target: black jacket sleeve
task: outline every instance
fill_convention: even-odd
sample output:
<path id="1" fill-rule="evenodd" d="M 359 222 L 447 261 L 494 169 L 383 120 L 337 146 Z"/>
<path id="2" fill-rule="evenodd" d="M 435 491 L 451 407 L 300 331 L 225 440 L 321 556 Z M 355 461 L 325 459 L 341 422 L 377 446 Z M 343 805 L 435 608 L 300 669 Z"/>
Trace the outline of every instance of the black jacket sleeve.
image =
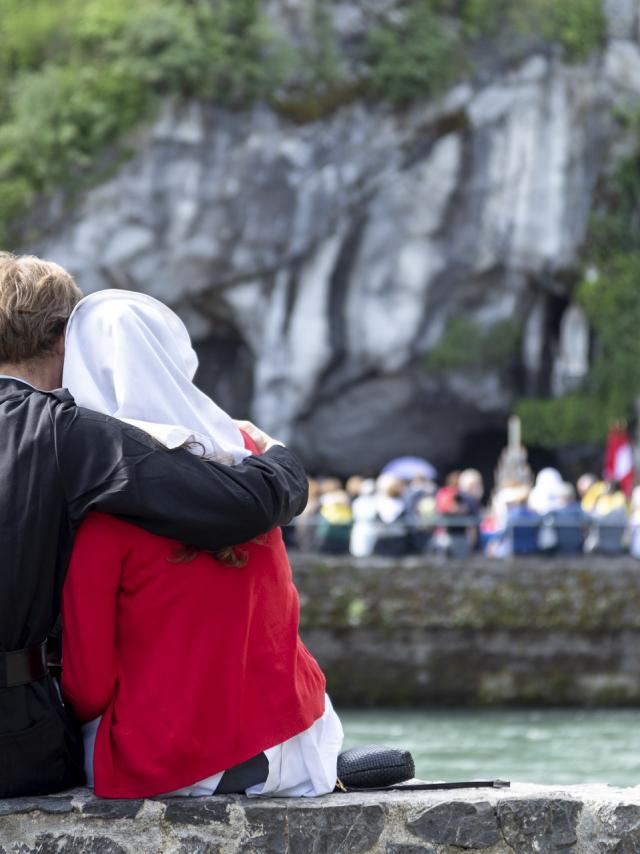
<path id="1" fill-rule="evenodd" d="M 71 403 L 57 407 L 55 416 L 56 452 L 66 496 L 70 522 L 74 528 L 89 511 L 96 510 L 115 515 L 157 534 L 167 536 L 204 549 L 213 549 L 243 543 L 280 525 L 286 524 L 305 507 L 307 499 L 307 478 L 301 465 L 288 449 L 276 446 L 262 455 L 249 457 L 237 466 L 228 466 L 203 460 L 183 449 L 169 451 L 146 434 L 116 419 L 75 406 L 70 398 Z"/>

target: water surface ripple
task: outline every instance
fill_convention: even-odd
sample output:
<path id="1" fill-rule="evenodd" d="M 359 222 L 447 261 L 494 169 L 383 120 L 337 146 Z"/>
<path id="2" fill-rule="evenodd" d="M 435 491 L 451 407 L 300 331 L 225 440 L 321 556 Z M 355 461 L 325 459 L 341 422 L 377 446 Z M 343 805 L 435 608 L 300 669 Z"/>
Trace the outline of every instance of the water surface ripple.
<path id="1" fill-rule="evenodd" d="M 413 752 L 418 777 L 433 780 L 475 779 L 496 777 L 545 784 L 562 784 L 602 782 L 620 786 L 640 784 L 640 710 L 621 709 L 573 710 L 537 710 L 453 710 L 447 711 L 339 710 L 345 730 L 345 747 L 371 743 L 405 746 Z"/>

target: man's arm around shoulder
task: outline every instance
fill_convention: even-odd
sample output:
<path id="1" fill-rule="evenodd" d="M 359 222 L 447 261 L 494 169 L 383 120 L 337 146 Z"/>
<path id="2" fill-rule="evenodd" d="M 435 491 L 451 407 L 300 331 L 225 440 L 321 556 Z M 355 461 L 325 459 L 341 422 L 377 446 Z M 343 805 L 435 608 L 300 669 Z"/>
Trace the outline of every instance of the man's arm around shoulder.
<path id="1" fill-rule="evenodd" d="M 245 542 L 276 527 L 287 523 L 305 507 L 309 485 L 303 467 L 292 452 L 264 435 L 264 454 L 249 457 L 235 467 L 205 461 L 183 449 L 167 450 L 146 434 L 114 418 L 77 407 L 70 401 L 62 401 L 55 411 L 56 452 L 72 525 L 76 525 L 92 509 L 119 516 L 152 532 L 177 539 L 203 549 L 216 549 Z"/>

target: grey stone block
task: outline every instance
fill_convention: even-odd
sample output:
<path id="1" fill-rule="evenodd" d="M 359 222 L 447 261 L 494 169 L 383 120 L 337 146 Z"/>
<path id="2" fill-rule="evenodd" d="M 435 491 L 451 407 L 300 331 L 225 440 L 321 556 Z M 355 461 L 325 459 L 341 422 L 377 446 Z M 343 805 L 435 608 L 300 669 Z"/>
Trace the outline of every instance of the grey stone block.
<path id="1" fill-rule="evenodd" d="M 333 807 L 329 810 L 318 808 L 297 809 L 289 811 L 289 844 L 287 854 L 353 854 L 363 854 L 372 850 L 382 833 L 385 823 L 385 810 L 381 804 L 359 804 Z"/>
<path id="2" fill-rule="evenodd" d="M 70 796 L 57 796 L 29 797 L 15 798 L 0 800 L 0 816 L 37 811 L 48 813 L 63 813 L 72 811 L 72 801 Z"/>
<path id="3" fill-rule="evenodd" d="M 437 854 L 436 850 L 433 846 L 429 845 L 401 844 L 392 843 L 388 843 L 384 854 Z"/>
<path id="4" fill-rule="evenodd" d="M 181 840 L 180 847 L 177 849 L 176 854 L 224 854 L 224 849 L 219 845 L 215 843 L 206 841 L 199 837 L 195 836 Z"/>
<path id="5" fill-rule="evenodd" d="M 640 850 L 640 805 L 632 804 L 618 805 L 613 811 L 605 810 L 603 823 L 607 833 L 607 838 L 601 849 L 604 854 L 638 854 Z"/>
<path id="6" fill-rule="evenodd" d="M 26 852 L 36 854 L 127 854 L 126 850 L 108 836 L 64 835 L 60 836 L 45 832 L 37 837 L 35 847 L 22 849 Z"/>
<path id="7" fill-rule="evenodd" d="M 535 851 L 541 854 L 559 854 L 573 850 L 577 842 L 577 824 L 582 808 L 581 802 L 567 800 L 512 800 L 498 804 L 497 811 L 501 829 L 505 840 L 516 851 Z"/>
<path id="8" fill-rule="evenodd" d="M 229 798 L 175 798 L 167 801 L 167 807 L 164 817 L 165 821 L 174 824 L 201 825 L 210 823 L 229 824 Z"/>
<path id="9" fill-rule="evenodd" d="M 429 842 L 447 844 L 466 849 L 482 849 L 491 847 L 501 839 L 496 815 L 494 807 L 489 802 L 469 803 L 462 801 L 454 801 L 447 803 L 441 803 L 426 810 L 415 819 L 409 821 L 408 825 L 412 832 Z"/>
<path id="10" fill-rule="evenodd" d="M 456 854 L 640 854 L 640 789 L 618 789 L 602 785 L 576 786 L 563 789 L 516 783 L 511 790 L 458 790 L 453 794 L 445 791 L 352 793 L 313 799 L 248 799 L 240 796 L 186 799 L 157 799 L 133 804 L 129 815 L 121 814 L 118 803 L 98 802 L 89 791 L 75 790 L 67 813 L 58 809 L 65 798 L 42 798 L 53 803 L 53 809 L 33 808 L 34 799 L 17 799 L 11 812 L 0 816 L 0 854 Z"/>
<path id="11" fill-rule="evenodd" d="M 92 817 L 111 820 L 135 818 L 140 809 L 144 803 L 144 799 L 101 799 L 97 798 L 84 804 L 82 808 L 83 814 Z"/>
<path id="12" fill-rule="evenodd" d="M 253 854 L 259 852 L 266 854 L 286 854 L 287 848 L 287 814 L 285 810 L 276 812 L 258 805 L 249 804 L 245 810 L 245 814 L 249 838 L 240 849 L 240 854 Z"/>

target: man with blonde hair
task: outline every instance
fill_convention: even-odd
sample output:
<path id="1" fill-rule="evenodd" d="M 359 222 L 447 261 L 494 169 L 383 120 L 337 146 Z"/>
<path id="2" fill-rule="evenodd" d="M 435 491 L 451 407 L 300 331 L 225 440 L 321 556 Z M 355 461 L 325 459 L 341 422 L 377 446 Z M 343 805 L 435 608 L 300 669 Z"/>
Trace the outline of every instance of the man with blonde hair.
<path id="1" fill-rule="evenodd" d="M 83 782 L 81 742 L 48 668 L 46 645 L 58 618 L 62 586 L 75 531 L 83 517 L 92 509 L 112 514 L 149 530 L 209 551 L 245 542 L 289 521 L 304 508 L 308 481 L 302 468 L 290 451 L 250 424 L 242 424 L 263 452 L 232 467 L 202 460 L 183 449 L 169 450 L 155 443 L 150 436 L 118 420 L 79 407 L 61 386 L 66 321 L 82 295 L 70 274 L 57 265 L 34 257 L 0 253 L 0 525 L 2 540 L 0 578 L 0 798 L 54 792 Z"/>

